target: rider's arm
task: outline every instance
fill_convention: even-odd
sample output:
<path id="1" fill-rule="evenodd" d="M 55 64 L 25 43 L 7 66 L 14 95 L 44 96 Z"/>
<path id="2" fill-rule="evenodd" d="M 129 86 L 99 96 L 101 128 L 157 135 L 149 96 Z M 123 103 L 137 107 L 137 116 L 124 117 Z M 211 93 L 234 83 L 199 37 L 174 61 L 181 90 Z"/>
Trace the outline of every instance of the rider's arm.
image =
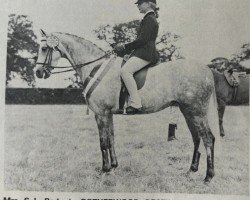
<path id="1" fill-rule="evenodd" d="M 124 46 L 126 50 L 133 50 L 139 48 L 143 46 L 149 41 L 153 30 L 157 27 L 157 23 L 154 18 L 153 18 L 149 16 L 143 20 L 141 29 L 140 34 L 135 41 L 134 41 L 130 43 L 124 45 L 126 46 Z"/>

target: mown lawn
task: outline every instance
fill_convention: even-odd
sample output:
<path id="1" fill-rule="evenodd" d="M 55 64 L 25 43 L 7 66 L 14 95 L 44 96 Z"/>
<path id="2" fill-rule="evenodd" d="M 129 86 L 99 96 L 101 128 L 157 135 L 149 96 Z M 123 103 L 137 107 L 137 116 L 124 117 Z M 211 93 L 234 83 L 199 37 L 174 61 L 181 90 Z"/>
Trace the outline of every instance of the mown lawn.
<path id="1" fill-rule="evenodd" d="M 203 142 L 200 149 L 202 154 L 200 162 L 200 168 L 198 172 L 190 176 L 186 174 L 190 166 L 193 150 L 192 140 L 183 117 L 179 119 L 177 134 L 178 140 L 167 143 L 167 133 L 169 117 L 167 110 L 154 114 L 141 116 L 115 116 L 115 143 L 119 166 L 114 174 L 102 177 L 98 176 L 101 169 L 101 157 L 98 133 L 93 114 L 85 116 L 85 106 L 79 105 L 52 105 L 48 106 L 6 105 L 5 118 L 5 186 L 5 190 L 46 191 L 85 192 L 146 192 L 169 193 L 200 193 L 249 195 L 249 132 L 248 128 L 249 118 L 249 106 L 227 107 L 224 119 L 224 125 L 226 137 L 220 140 L 220 147 L 215 150 L 215 163 L 216 175 L 208 187 L 202 183 L 206 172 L 206 157 Z"/>

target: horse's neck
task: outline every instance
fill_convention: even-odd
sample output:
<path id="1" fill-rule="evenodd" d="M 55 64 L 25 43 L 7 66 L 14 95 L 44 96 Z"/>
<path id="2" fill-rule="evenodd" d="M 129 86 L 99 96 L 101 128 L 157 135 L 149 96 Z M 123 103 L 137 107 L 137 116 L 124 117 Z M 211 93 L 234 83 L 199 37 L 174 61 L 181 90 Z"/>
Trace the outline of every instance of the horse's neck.
<path id="1" fill-rule="evenodd" d="M 74 62 L 70 64 L 77 65 L 84 64 L 84 63 L 95 60 L 95 59 L 99 58 L 105 54 L 105 52 L 89 41 L 86 40 L 82 38 L 79 38 L 75 36 L 63 34 L 59 34 L 60 40 L 63 45 L 65 48 L 70 58 L 66 57 L 70 62 Z M 101 64 L 99 63 L 104 61 L 100 61 L 83 67 L 77 70 L 77 72 L 81 78 L 82 82 L 86 81 L 85 80 L 96 65 Z"/>

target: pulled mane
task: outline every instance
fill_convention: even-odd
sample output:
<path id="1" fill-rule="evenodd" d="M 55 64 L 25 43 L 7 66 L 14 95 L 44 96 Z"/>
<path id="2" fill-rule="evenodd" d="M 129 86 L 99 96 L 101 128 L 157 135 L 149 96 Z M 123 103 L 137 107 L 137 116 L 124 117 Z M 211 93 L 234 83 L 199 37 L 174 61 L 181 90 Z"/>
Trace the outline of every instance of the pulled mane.
<path id="1" fill-rule="evenodd" d="M 66 35 L 71 37 L 75 39 L 75 41 L 80 42 L 84 41 L 88 42 L 97 48 L 102 51 L 105 51 L 103 49 L 97 46 L 97 45 L 90 41 L 82 37 L 80 37 L 76 35 L 67 33 L 57 32 L 55 33 Z"/>
<path id="2" fill-rule="evenodd" d="M 53 33 L 61 36 L 66 36 L 71 39 L 78 44 L 81 44 L 87 48 L 85 49 L 87 49 L 94 55 L 99 55 L 104 53 L 105 51 L 92 42 L 82 37 L 77 36 L 77 35 L 66 33 L 59 32 L 55 32 Z"/>

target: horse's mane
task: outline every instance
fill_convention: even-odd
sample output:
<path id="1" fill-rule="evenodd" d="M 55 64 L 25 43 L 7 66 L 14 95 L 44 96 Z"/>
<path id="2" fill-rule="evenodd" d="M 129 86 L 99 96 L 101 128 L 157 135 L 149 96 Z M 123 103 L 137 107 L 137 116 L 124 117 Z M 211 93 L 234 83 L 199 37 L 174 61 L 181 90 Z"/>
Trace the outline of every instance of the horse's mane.
<path id="1" fill-rule="evenodd" d="M 76 35 L 68 33 L 59 32 L 55 32 L 55 34 L 57 34 L 66 35 L 71 37 L 77 42 L 83 43 L 82 42 L 84 41 L 89 43 L 94 46 L 98 49 L 103 52 L 106 52 L 101 48 L 99 47 L 94 43 L 82 37 L 80 37 Z"/>

